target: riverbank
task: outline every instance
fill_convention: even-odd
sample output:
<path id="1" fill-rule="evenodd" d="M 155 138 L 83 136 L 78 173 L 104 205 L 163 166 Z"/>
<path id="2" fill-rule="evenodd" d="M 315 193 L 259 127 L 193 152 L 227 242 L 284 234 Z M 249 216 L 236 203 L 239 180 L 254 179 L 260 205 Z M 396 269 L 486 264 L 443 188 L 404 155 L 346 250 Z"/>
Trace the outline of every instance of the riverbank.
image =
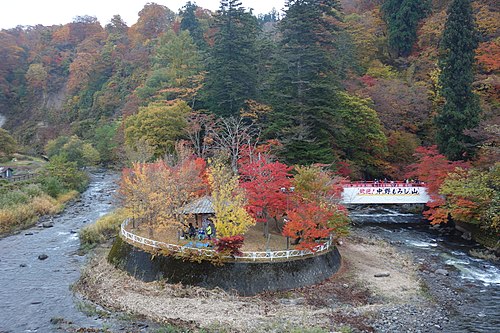
<path id="1" fill-rule="evenodd" d="M 117 173 L 97 172 L 91 175 L 91 183 L 86 191 L 75 201 L 67 205 L 63 211 L 45 220 L 46 225 L 40 224 L 19 233 L 0 238 L 0 332 L 55 332 L 55 327 L 70 322 L 81 327 L 103 327 L 106 323 L 96 315 L 89 316 L 81 311 L 82 300 L 75 298 L 70 286 L 80 277 L 80 268 L 86 264 L 86 257 L 79 255 L 79 245 L 78 232 L 80 228 L 93 222 L 113 209 L 113 194 L 116 190 Z"/>
<path id="2" fill-rule="evenodd" d="M 343 264 L 340 272 L 325 282 L 317 285 L 283 292 L 270 292 L 251 297 L 242 297 L 216 289 L 208 290 L 202 288 L 168 284 L 164 282 L 145 283 L 134 279 L 109 264 L 106 260 L 107 249 L 99 249 L 84 271 L 74 289 L 90 300 L 106 308 L 146 317 L 156 322 L 172 324 L 192 331 L 243 332 L 287 332 L 293 329 L 303 332 L 398 332 L 438 332 L 446 315 L 428 294 L 428 288 L 423 285 L 418 272 L 419 265 L 415 264 L 409 255 L 399 253 L 397 249 L 385 241 L 364 235 L 360 236 L 355 233 L 339 248 L 343 258 Z"/>

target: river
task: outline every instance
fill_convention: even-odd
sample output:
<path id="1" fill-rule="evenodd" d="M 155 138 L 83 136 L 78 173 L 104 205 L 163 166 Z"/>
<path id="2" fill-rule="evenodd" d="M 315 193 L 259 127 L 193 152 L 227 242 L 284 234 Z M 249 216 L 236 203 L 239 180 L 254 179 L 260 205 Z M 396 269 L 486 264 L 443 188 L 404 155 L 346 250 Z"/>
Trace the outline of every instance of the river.
<path id="1" fill-rule="evenodd" d="M 397 209 L 378 206 L 365 208 L 351 213 L 351 217 L 355 223 L 357 229 L 369 235 L 376 235 L 386 240 L 401 250 L 411 255 L 420 266 L 419 276 L 429 288 L 429 293 L 434 300 L 446 309 L 449 315 L 449 320 L 442 323 L 440 331 L 458 333 L 483 333 L 500 332 L 500 264 L 470 256 L 468 251 L 481 248 L 473 242 L 462 239 L 451 229 L 436 229 L 431 227 L 422 219 L 420 214 L 408 214 L 400 213 Z"/>
<path id="2" fill-rule="evenodd" d="M 59 215 L 50 219 L 54 226 L 49 228 L 37 226 L 17 234 L 0 239 L 0 332 L 57 332 L 58 321 L 64 319 L 65 324 L 71 322 L 73 332 L 79 327 L 98 330 L 105 328 L 115 332 L 147 332 L 149 323 L 124 321 L 114 315 L 108 318 L 97 313 L 85 314 L 82 310 L 82 302 L 71 290 L 71 285 L 79 278 L 81 268 L 85 265 L 87 258 L 78 254 L 79 245 L 78 230 L 113 209 L 113 195 L 116 191 L 117 174 L 103 172 L 92 174 L 92 180 L 88 188 L 77 202 L 71 204 Z M 417 214 L 402 214 L 397 211 L 381 207 L 367 208 L 350 213 L 359 231 L 386 239 L 401 250 L 410 254 L 421 266 L 420 276 L 426 283 L 433 298 L 449 312 L 449 320 L 443 323 L 439 332 L 475 333 L 497 332 L 500 325 L 500 267 L 496 264 L 469 256 L 468 251 L 478 246 L 431 230 Z M 449 276 L 438 274 L 436 270 L 444 268 Z M 45 253 L 49 257 L 43 261 L 37 257 Z"/>
<path id="3" fill-rule="evenodd" d="M 60 215 L 50 218 L 48 222 L 53 222 L 53 227 L 45 228 L 37 226 L 16 234 L 0 239 L 0 332 L 54 332 L 63 323 L 77 327 L 93 329 L 116 326 L 114 318 L 101 318 L 102 314 L 96 312 L 89 315 L 89 305 L 76 297 L 71 290 L 71 286 L 79 278 L 81 268 L 85 265 L 86 257 L 78 254 L 79 244 L 78 233 L 79 229 L 111 211 L 113 207 L 113 195 L 116 190 L 117 173 L 92 173 L 90 185 L 77 201 L 69 205 Z M 43 254 L 48 255 L 47 259 L 41 261 L 38 257 Z M 87 316 L 81 309 L 87 309 Z"/>

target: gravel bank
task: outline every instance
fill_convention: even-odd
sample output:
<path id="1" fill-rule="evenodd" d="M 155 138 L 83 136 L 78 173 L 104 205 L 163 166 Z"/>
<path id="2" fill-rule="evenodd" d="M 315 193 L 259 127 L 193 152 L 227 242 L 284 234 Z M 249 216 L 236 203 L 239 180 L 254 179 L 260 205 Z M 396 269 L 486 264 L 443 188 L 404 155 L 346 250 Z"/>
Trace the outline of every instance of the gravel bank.
<path id="1" fill-rule="evenodd" d="M 201 329 L 223 332 L 286 332 L 292 329 L 322 328 L 329 333 L 349 329 L 353 332 L 449 332 L 444 329 L 449 321 L 446 307 L 441 305 L 442 298 L 434 296 L 426 281 L 421 277 L 420 266 L 414 263 L 410 255 L 401 253 L 393 246 L 378 238 L 356 233 L 339 247 L 344 260 L 341 271 L 329 280 L 317 285 L 283 292 L 265 293 L 252 297 L 241 297 L 218 290 L 207 290 L 202 288 L 168 284 L 164 282 L 145 283 L 132 278 L 108 264 L 105 258 L 106 251 L 102 250 L 88 265 L 76 287 L 77 291 L 90 300 L 110 309 L 143 316 L 160 323 L 169 323 L 188 328 L 193 331 Z"/>

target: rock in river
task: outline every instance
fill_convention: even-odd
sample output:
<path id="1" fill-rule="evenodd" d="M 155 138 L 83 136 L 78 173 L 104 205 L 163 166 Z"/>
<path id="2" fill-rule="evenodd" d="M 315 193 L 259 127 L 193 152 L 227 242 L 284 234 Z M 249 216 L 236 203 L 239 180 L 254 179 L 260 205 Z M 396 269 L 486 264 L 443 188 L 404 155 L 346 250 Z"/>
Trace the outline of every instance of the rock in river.
<path id="1" fill-rule="evenodd" d="M 437 269 L 435 272 L 435 274 L 440 274 L 446 276 L 450 275 L 449 274 L 449 272 L 447 270 L 443 269 Z"/>

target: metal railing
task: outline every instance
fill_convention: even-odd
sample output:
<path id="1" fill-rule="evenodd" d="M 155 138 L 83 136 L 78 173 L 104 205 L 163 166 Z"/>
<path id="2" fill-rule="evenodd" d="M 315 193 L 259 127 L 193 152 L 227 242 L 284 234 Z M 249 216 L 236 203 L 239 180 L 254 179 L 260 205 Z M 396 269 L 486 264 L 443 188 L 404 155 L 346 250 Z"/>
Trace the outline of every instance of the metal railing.
<path id="1" fill-rule="evenodd" d="M 328 251 L 332 244 L 332 237 L 329 240 L 315 247 L 314 250 L 284 250 L 276 251 L 254 252 L 242 252 L 241 256 L 227 257 L 235 260 L 252 261 L 270 261 L 282 259 L 291 259 L 299 257 L 310 256 L 322 253 Z M 126 219 L 121 225 L 120 233 L 123 239 L 133 245 L 135 243 L 155 249 L 166 250 L 173 252 L 183 253 L 186 252 L 196 252 L 202 255 L 209 257 L 215 256 L 218 253 L 214 250 L 170 244 L 150 239 L 136 235 L 126 230 L 128 224 L 131 219 Z"/>

